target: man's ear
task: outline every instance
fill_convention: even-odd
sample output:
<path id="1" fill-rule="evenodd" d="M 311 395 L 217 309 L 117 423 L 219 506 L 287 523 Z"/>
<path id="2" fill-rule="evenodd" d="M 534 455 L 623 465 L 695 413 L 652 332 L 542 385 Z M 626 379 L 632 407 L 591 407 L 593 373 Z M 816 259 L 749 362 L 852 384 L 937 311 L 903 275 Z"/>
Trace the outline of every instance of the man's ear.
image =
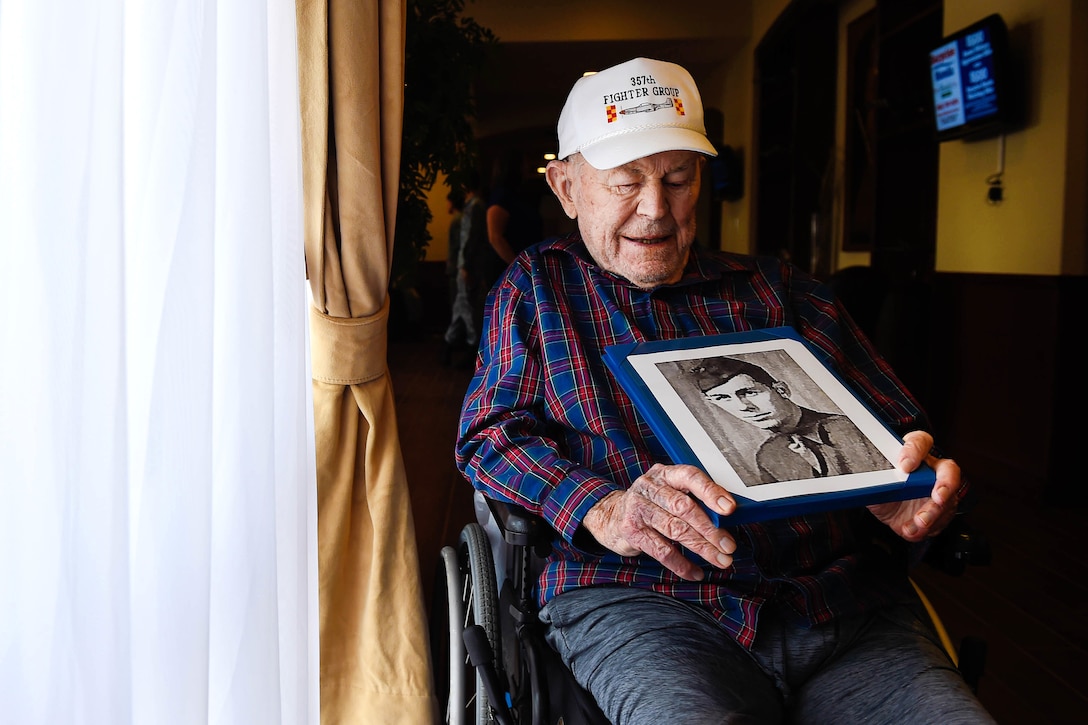
<path id="1" fill-rule="evenodd" d="M 788 384 L 783 381 L 775 381 L 771 387 L 780 395 L 785 398 L 789 398 L 791 394 Z"/>
<path id="2" fill-rule="evenodd" d="M 572 219 L 577 219 L 577 211 L 573 196 L 573 179 L 571 175 L 575 170 L 574 165 L 569 161 L 554 160 L 549 162 L 546 168 L 546 179 L 549 186 L 559 201 L 568 217 Z"/>

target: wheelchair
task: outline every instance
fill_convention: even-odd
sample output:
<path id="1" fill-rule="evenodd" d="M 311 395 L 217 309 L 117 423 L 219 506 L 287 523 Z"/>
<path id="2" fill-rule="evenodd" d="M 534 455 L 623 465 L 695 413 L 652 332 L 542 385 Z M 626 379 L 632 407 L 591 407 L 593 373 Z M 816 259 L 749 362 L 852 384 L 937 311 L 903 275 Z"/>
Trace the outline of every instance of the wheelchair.
<path id="1" fill-rule="evenodd" d="M 514 505 L 486 498 L 478 490 L 473 497 L 477 522 L 467 524 L 460 533 L 457 547 L 443 547 L 436 573 L 430 620 L 430 637 L 436 685 L 446 725 L 610 725 L 591 695 L 583 689 L 544 638 L 543 626 L 538 619 L 534 585 L 555 534 L 542 519 Z M 951 575 L 961 574 L 968 565 L 989 563 L 989 545 L 959 518 L 935 540 L 924 561 Z M 942 644 L 974 692 L 984 669 L 985 641 L 967 636 L 956 650 L 933 607 L 917 584 L 913 585 L 926 608 Z"/>

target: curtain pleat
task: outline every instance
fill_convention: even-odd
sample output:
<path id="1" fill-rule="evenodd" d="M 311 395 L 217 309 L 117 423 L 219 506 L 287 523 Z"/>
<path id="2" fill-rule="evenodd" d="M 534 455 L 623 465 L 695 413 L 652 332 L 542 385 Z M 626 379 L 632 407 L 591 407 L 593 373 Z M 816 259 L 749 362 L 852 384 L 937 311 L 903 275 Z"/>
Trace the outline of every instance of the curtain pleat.
<path id="1" fill-rule="evenodd" d="M 312 297 L 311 344 L 317 465 L 322 722 L 431 723 L 436 716 L 416 541 L 386 359 L 389 273 L 396 208 L 403 103 L 405 0 L 297 0 L 302 110 L 305 248 Z"/>

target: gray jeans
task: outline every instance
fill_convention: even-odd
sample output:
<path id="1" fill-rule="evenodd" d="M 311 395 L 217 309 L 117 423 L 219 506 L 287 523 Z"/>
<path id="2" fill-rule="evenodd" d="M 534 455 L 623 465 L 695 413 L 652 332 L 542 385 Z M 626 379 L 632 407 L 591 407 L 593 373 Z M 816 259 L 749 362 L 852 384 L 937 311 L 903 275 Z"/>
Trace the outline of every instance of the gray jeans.
<path id="1" fill-rule="evenodd" d="M 791 625 L 765 607 L 761 615 L 753 652 L 742 649 L 709 614 L 699 608 L 653 592 L 621 587 L 600 587 L 575 590 L 556 597 L 543 608 L 539 616 L 547 626 L 547 638 L 582 685 L 591 692 L 614 725 L 642 724 L 797 723 L 866 723 L 994 723 L 962 679 L 928 625 L 922 604 L 916 600 L 877 613 L 810 628 Z"/>

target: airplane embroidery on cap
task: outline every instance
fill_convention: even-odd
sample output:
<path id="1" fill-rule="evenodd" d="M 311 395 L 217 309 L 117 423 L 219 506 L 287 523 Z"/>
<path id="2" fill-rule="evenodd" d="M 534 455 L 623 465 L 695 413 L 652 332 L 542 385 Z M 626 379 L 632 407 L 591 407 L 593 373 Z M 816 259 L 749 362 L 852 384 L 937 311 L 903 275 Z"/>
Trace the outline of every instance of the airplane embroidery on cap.
<path id="1" fill-rule="evenodd" d="M 665 108 L 674 108 L 679 115 L 685 115 L 682 102 L 679 98 L 673 98 L 661 103 L 645 102 L 636 106 L 617 110 L 616 105 L 610 105 L 606 106 L 606 112 L 607 122 L 611 123 L 618 119 L 618 114 L 626 115 L 655 112 Z"/>

